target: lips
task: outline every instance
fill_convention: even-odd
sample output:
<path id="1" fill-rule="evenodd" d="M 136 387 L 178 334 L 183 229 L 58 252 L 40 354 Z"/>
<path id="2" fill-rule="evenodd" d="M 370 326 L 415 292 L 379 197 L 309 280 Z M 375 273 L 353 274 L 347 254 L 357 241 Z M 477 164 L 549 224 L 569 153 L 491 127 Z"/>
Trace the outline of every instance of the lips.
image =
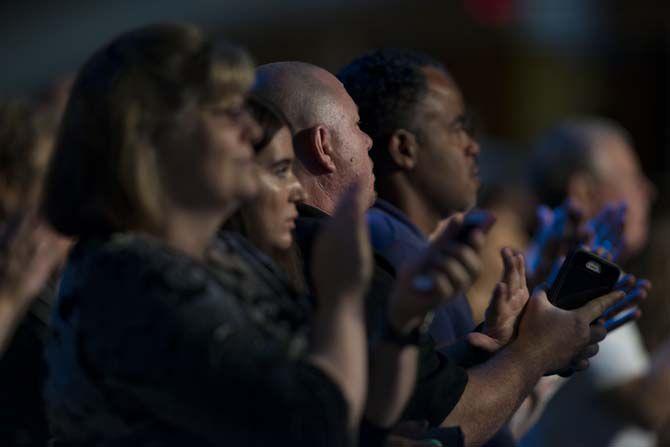
<path id="1" fill-rule="evenodd" d="M 297 212 L 296 214 L 293 214 L 289 217 L 286 220 L 287 225 L 292 229 L 295 228 L 295 222 L 298 216 Z"/>

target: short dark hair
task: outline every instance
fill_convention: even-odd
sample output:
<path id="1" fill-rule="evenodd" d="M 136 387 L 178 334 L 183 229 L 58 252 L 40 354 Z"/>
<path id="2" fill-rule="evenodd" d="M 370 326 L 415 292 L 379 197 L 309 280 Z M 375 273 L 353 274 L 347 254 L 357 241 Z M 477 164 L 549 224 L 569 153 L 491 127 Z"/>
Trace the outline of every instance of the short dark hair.
<path id="1" fill-rule="evenodd" d="M 411 50 L 386 48 L 375 50 L 356 59 L 342 69 L 337 76 L 345 87 L 349 94 L 358 106 L 361 120 L 361 128 L 373 139 L 373 147 L 369 155 L 376 161 L 386 152 L 386 145 L 393 132 L 400 128 L 408 129 L 414 125 L 413 118 L 418 104 L 427 92 L 427 80 L 422 68 L 433 67 L 446 72 L 446 68 L 437 60 L 426 54 Z"/>
<path id="2" fill-rule="evenodd" d="M 530 161 L 530 178 L 531 186 L 540 202 L 552 207 L 558 206 L 566 199 L 568 182 L 574 173 L 586 173 L 592 175 L 598 175 L 594 159 L 593 150 L 597 136 L 605 134 L 612 134 L 617 135 L 625 141 L 630 142 L 630 134 L 619 124 L 609 119 L 597 117 L 586 117 L 566 120 L 554 126 L 540 136 L 534 144 Z"/>

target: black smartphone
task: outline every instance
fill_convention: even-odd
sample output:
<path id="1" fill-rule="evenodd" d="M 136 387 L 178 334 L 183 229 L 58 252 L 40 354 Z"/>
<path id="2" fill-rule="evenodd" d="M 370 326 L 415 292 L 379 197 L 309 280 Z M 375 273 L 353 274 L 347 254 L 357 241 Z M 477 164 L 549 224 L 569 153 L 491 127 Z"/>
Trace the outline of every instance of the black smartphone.
<path id="1" fill-rule="evenodd" d="M 490 212 L 480 209 L 473 209 L 466 214 L 461 227 L 456 236 L 456 240 L 463 242 L 468 242 L 471 232 L 476 229 L 480 229 L 485 233 L 487 233 L 496 221 L 495 216 Z"/>
<path id="2" fill-rule="evenodd" d="M 548 299 L 555 305 L 563 309 L 570 310 L 578 308 L 590 301 L 612 291 L 620 276 L 621 272 L 620 268 L 615 264 L 583 248 L 579 248 L 572 251 L 566 258 L 548 292 Z"/>

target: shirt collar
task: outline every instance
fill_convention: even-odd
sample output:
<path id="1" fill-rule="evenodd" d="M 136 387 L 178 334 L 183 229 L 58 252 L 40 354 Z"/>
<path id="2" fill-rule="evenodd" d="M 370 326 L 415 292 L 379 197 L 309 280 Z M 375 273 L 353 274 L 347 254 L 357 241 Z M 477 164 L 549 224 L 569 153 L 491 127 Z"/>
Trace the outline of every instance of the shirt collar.
<path id="1" fill-rule="evenodd" d="M 426 239 L 426 236 L 422 232 L 415 224 L 410 221 L 408 216 L 402 211 L 387 201 L 382 199 L 377 199 L 373 207 L 391 216 L 395 219 L 403 224 L 413 233 L 422 239 Z"/>

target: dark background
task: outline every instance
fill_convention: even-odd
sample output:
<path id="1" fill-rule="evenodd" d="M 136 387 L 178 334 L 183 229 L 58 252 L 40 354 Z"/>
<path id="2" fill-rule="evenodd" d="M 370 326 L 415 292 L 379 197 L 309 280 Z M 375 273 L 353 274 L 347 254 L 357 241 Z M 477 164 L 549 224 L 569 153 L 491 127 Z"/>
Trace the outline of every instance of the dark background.
<path id="1" fill-rule="evenodd" d="M 272 1 L 250 0 L 230 2 L 209 0 L 176 1 L 90 0 L 51 2 L 26 0 L 6 2 L 0 7 L 0 61 L 0 96 L 31 94 L 74 72 L 90 53 L 119 32 L 156 21 L 189 21 L 202 25 L 215 34 L 246 46 L 259 63 L 281 60 L 305 60 L 335 71 L 366 49 L 381 46 L 399 46 L 425 50 L 444 61 L 461 86 L 473 109 L 477 112 L 485 135 L 521 153 L 534 136 L 557 120 L 573 115 L 600 114 L 617 120 L 632 133 L 644 167 L 661 192 L 656 210 L 666 209 L 670 181 L 664 174 L 670 170 L 668 151 L 670 109 L 670 7 L 651 0 L 420 0 L 409 1 L 297 0 Z"/>

